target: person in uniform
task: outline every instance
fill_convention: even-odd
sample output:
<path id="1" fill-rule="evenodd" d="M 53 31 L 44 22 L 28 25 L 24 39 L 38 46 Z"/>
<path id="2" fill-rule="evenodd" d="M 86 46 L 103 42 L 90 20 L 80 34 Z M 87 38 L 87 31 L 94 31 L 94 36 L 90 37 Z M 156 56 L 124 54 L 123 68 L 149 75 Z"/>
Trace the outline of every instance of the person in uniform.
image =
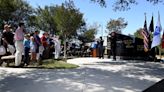
<path id="1" fill-rule="evenodd" d="M 103 45 L 104 41 L 102 38 L 101 36 L 98 44 L 99 57 L 100 58 L 104 58 L 104 49 Z"/>
<path id="2" fill-rule="evenodd" d="M 113 32 L 111 34 L 111 49 L 113 57 L 114 62 L 116 59 L 116 34 L 117 33 Z"/>

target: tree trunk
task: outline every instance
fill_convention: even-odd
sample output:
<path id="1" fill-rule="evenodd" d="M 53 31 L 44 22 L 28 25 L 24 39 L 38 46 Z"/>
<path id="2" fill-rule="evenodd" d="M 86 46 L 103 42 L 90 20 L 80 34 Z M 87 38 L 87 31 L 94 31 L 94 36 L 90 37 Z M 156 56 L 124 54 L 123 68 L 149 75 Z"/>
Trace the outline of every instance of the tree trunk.
<path id="1" fill-rule="evenodd" d="M 64 60 L 65 62 L 67 58 L 66 49 L 67 51 L 66 42 L 66 35 L 64 35 L 64 58 L 63 56 Z"/>

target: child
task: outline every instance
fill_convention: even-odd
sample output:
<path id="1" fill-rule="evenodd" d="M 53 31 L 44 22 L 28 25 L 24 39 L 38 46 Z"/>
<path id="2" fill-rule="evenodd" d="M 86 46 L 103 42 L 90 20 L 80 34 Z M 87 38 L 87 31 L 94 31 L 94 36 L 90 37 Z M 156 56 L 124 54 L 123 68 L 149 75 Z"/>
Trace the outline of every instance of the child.
<path id="1" fill-rule="evenodd" d="M 32 61 L 36 61 L 36 45 L 35 40 L 33 36 L 34 35 L 31 35 L 30 40 L 30 47 L 31 55 L 31 59 Z"/>
<path id="2" fill-rule="evenodd" d="M 24 65 L 28 66 L 29 64 L 29 58 L 30 44 L 30 35 L 28 34 L 26 34 L 25 37 L 23 44 L 24 44 L 24 61 L 23 65 Z"/>

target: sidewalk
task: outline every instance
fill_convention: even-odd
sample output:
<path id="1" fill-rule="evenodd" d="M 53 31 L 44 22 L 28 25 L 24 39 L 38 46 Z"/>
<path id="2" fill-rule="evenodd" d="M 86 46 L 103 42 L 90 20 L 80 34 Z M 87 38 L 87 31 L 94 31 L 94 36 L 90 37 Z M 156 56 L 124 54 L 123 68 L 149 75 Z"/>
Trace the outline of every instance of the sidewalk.
<path id="1" fill-rule="evenodd" d="M 110 59 L 87 58 L 76 58 L 74 59 L 69 59 L 68 62 L 80 65 L 81 67 L 77 69 L 37 69 L 5 68 L 1 68 L 0 66 L 0 92 L 141 92 L 155 83 L 163 79 L 164 69 L 164 64 L 151 62 L 133 61 L 128 61 L 124 60 L 124 61 L 121 60 L 113 61 Z"/>
<path id="2" fill-rule="evenodd" d="M 82 65 L 89 64 L 93 64 L 99 62 L 113 62 L 112 59 L 102 59 L 89 57 L 85 57 L 87 58 L 80 58 L 68 59 L 67 62 L 68 63 L 79 65 L 81 66 Z"/>
<path id="3" fill-rule="evenodd" d="M 127 62 L 127 60 L 122 60 L 118 59 L 115 61 L 113 61 L 113 59 L 106 58 L 102 59 L 95 57 L 84 57 L 80 58 L 77 58 L 69 59 L 68 58 L 67 63 L 75 64 L 80 66 L 90 64 L 92 64 L 104 62 L 104 63 L 107 62 L 105 63 L 110 62 Z M 133 61 L 134 61 L 134 60 L 133 59 Z"/>

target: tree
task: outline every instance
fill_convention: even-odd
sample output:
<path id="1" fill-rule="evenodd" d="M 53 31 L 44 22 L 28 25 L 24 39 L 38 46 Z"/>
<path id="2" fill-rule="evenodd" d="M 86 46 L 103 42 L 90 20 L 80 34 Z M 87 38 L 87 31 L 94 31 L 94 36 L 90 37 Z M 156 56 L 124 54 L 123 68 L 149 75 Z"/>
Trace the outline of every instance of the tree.
<path id="1" fill-rule="evenodd" d="M 139 28 L 134 34 L 135 37 L 138 38 L 143 39 L 143 37 L 141 33 L 143 30 L 143 28 Z"/>
<path id="2" fill-rule="evenodd" d="M 64 34 L 67 38 L 71 38 L 71 37 L 76 35 L 77 33 L 77 28 L 78 30 L 81 26 L 83 22 L 83 14 L 78 11 L 80 10 L 76 9 L 75 8 L 73 5 L 68 6 L 64 6 L 64 4 L 61 6 L 57 6 L 56 9 L 56 13 L 55 18 L 54 18 L 57 24 L 57 29 L 60 30 L 60 34 L 62 35 Z"/>
<path id="3" fill-rule="evenodd" d="M 113 5 L 113 10 L 118 11 L 116 10 L 123 11 L 130 9 L 131 5 L 137 5 L 138 3 L 138 1 L 136 0 L 115 0 L 114 4 Z M 91 0 L 91 1 L 99 3 L 102 7 L 106 7 L 107 6 L 106 3 L 108 0 Z M 151 3 L 155 5 L 159 3 L 162 3 L 164 1 L 162 0 L 146 0 L 146 1 Z M 142 0 L 141 4 L 143 2 Z"/>
<path id="4" fill-rule="evenodd" d="M 54 6 L 45 6 L 44 8 L 38 7 L 36 10 L 36 15 L 37 15 L 35 19 L 36 20 L 34 24 L 40 29 L 44 30 L 45 31 L 54 31 L 52 32 L 57 31 L 56 24 L 55 20 L 54 20 L 56 9 L 56 7 Z"/>
<path id="5" fill-rule="evenodd" d="M 54 18 L 57 24 L 57 29 L 60 30 L 59 34 L 62 35 L 65 41 L 64 42 L 64 58 L 66 58 L 66 40 L 67 40 L 76 35 L 77 35 L 77 31 L 81 26 L 84 22 L 83 21 L 83 16 L 82 12 L 81 14 L 79 10 L 75 8 L 74 3 L 71 1 L 67 2 L 66 2 L 60 6 L 56 6 L 56 13 Z"/>
<path id="6" fill-rule="evenodd" d="M 100 26 L 98 23 L 93 23 L 91 26 L 90 24 L 88 28 L 86 25 L 86 23 L 84 23 L 82 27 L 81 25 L 80 31 L 78 31 L 78 39 L 82 42 L 84 43 L 93 41 L 95 38 L 96 33 L 97 35 L 98 29 Z"/>
<path id="7" fill-rule="evenodd" d="M 121 33 L 122 29 L 124 29 L 127 25 L 128 23 L 123 20 L 125 19 L 121 18 L 117 18 L 119 19 L 114 20 L 116 19 L 110 19 L 110 20 L 107 24 L 107 28 L 109 31 L 110 32 L 114 32 Z"/>
<path id="8" fill-rule="evenodd" d="M 95 36 L 97 32 L 97 28 L 90 28 L 88 29 L 87 29 L 81 33 L 78 37 L 79 40 L 85 43 L 88 42 L 90 42 L 94 40 L 95 38 Z"/>
<path id="9" fill-rule="evenodd" d="M 105 0 L 91 0 L 92 2 L 96 2 L 100 4 L 102 7 L 106 7 L 106 3 Z"/>
<path id="10" fill-rule="evenodd" d="M 97 29 L 96 28 L 92 28 L 90 29 L 85 32 L 84 31 L 84 36 L 88 41 L 89 42 L 93 41 L 95 39 L 95 35 L 97 31 Z"/>
<path id="11" fill-rule="evenodd" d="M 28 17 L 31 16 L 29 15 L 33 13 L 33 9 L 32 8 L 26 1 L 20 0 L 0 0 L 0 19 L 4 21 L 4 22 L 17 24 L 17 23 L 21 21 L 25 21 L 28 20 Z"/>

